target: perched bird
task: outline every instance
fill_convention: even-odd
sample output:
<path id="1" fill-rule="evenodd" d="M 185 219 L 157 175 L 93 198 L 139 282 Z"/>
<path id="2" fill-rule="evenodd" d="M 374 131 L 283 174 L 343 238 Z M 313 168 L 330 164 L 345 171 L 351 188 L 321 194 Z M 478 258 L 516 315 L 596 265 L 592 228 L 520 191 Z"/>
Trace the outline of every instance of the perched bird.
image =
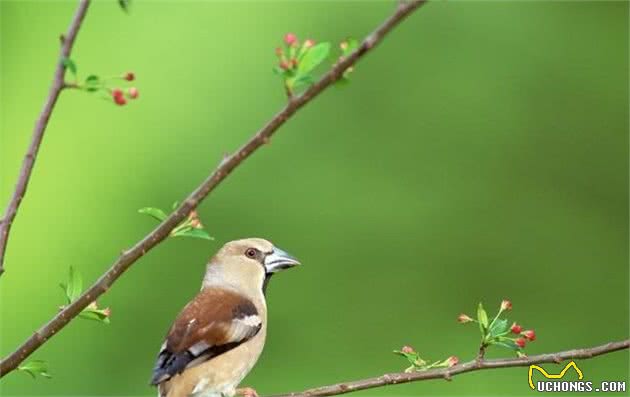
<path id="1" fill-rule="evenodd" d="M 160 397 L 231 397 L 238 392 L 236 388 L 256 363 L 264 347 L 267 325 L 267 310 L 265 298 L 265 291 L 271 276 L 277 272 L 300 264 L 295 258 L 274 246 L 266 239 L 250 238 L 230 242 L 224 245 L 207 265 L 200 292 L 182 310 L 171 327 L 160 350 L 150 384 L 158 386 Z M 255 390 L 249 389 L 240 390 L 240 394 L 255 396 Z"/>

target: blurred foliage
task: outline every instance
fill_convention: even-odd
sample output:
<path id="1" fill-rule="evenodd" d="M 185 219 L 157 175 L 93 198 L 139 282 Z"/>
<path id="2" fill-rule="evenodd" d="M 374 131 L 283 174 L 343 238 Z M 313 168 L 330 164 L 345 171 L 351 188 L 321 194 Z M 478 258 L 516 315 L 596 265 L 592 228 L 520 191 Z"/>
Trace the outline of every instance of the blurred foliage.
<path id="1" fill-rule="evenodd" d="M 32 379 L 17 371 L 0 382 L 2 396 L 156 395 L 147 383 L 158 349 L 173 317 L 198 289 L 206 261 L 223 242 L 240 237 L 263 236 L 300 258 L 304 266 L 275 278 L 268 291 L 270 326 L 266 350 L 246 382 L 264 395 L 400 370 L 400 359 L 389 352 L 409 343 L 428 357 L 458 356 L 464 362 L 476 354 L 479 336 L 456 325 L 455 316 L 480 301 L 497 302 L 507 297 L 519 308 L 519 320 L 536 326 L 538 341 L 527 348 L 529 354 L 593 345 L 628 337 L 628 2 L 431 2 L 402 24 L 354 69 L 349 86 L 330 89 L 289 121 L 271 141 L 232 174 L 197 211 L 216 241 L 170 238 L 136 263 L 103 298 L 114 312 L 110 326 L 76 320 L 30 358 L 48 362 L 53 379 Z M 96 279 L 122 250 L 134 244 L 154 226 L 136 212 L 148 204 L 163 208 L 184 197 L 217 165 L 225 152 L 233 151 L 286 103 L 283 85 L 270 71 L 277 62 L 274 49 L 287 31 L 331 43 L 363 37 L 392 12 L 394 2 L 135 2 L 127 15 L 114 1 L 93 3 L 71 57 L 82 70 L 115 74 L 133 70 L 143 95 L 132 106 L 120 107 L 76 90 L 63 92 L 49 125 L 27 194 L 13 228 L 0 288 L 1 354 L 6 354 L 52 316 L 63 302 L 57 283 L 66 280 L 69 265 L 80 268 L 86 285 Z M 8 202 L 37 115 L 50 85 L 58 51 L 58 36 L 69 24 L 75 2 L 0 1 L 1 72 L 0 203 Z M 454 382 L 423 382 L 367 391 L 362 395 L 523 395 L 529 392 L 525 367 L 462 375 Z M 621 352 L 578 363 L 589 381 L 628 379 L 628 352 Z M 488 356 L 510 355 L 496 348 Z"/>

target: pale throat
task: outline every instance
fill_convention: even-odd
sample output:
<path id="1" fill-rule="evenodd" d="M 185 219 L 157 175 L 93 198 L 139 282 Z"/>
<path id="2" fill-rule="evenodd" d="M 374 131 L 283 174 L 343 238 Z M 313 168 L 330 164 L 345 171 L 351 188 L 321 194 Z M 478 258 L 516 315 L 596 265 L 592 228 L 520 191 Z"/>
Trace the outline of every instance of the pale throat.
<path id="1" fill-rule="evenodd" d="M 201 287 L 202 290 L 209 287 L 228 288 L 237 292 L 251 299 L 262 300 L 263 304 L 265 303 L 263 289 L 265 278 L 264 272 L 255 272 L 244 277 L 244 274 L 235 274 L 232 272 L 228 272 L 219 264 L 211 264 L 207 266 Z"/>

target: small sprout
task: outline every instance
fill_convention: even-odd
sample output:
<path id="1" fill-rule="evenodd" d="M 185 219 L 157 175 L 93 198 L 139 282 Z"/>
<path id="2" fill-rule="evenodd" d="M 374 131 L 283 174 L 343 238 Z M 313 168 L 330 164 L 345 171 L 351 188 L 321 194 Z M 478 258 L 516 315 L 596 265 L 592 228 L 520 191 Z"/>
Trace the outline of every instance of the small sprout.
<path id="1" fill-rule="evenodd" d="M 535 331 L 533 330 L 527 330 L 521 333 L 527 340 L 531 341 L 535 341 L 536 337 Z"/>
<path id="2" fill-rule="evenodd" d="M 104 309 L 99 309 L 96 302 L 92 302 L 88 307 L 82 311 L 79 315 L 80 318 L 91 320 L 102 322 L 106 324 L 110 323 L 111 310 L 109 307 Z"/>
<path id="3" fill-rule="evenodd" d="M 132 87 L 125 89 L 113 86 L 112 81 L 131 81 L 135 80 L 135 74 L 132 72 L 126 72 L 115 76 L 103 77 L 93 74 L 87 76 L 83 82 L 76 81 L 72 83 L 65 83 L 64 87 L 80 90 L 93 93 L 95 92 L 99 92 L 111 98 L 114 103 L 120 106 L 127 104 L 128 99 L 137 99 L 140 93 L 136 87 Z M 72 65 L 68 59 L 64 64 L 70 70 L 72 70 Z"/>
<path id="4" fill-rule="evenodd" d="M 523 327 L 515 321 L 510 326 L 507 318 L 500 318 L 504 313 L 512 309 L 512 303 L 505 298 L 501 303 L 498 311 L 490 321 L 486 312 L 480 302 L 478 306 L 477 321 L 464 314 L 460 314 L 457 321 L 461 323 L 474 322 L 478 322 L 481 335 L 481 344 L 480 351 L 484 352 L 486 348 L 493 345 L 514 351 L 520 358 L 523 354 L 522 350 L 528 341 L 534 341 L 536 337 L 534 330 L 523 331 Z"/>
<path id="5" fill-rule="evenodd" d="M 463 313 L 457 317 L 457 321 L 460 323 L 466 323 L 474 321 L 472 318 L 467 315 Z"/>
<path id="6" fill-rule="evenodd" d="M 215 240 L 205 230 L 197 212 L 193 209 L 189 214 L 186 220 L 185 220 L 177 226 L 170 232 L 170 236 L 175 237 L 188 237 L 199 238 L 209 240 Z M 162 223 L 168 216 L 165 212 L 160 209 L 151 207 L 146 207 L 138 210 L 139 213 L 148 215 Z M 173 204 L 172 209 L 177 210 L 177 204 Z"/>
<path id="7" fill-rule="evenodd" d="M 514 322 L 511 327 L 510 329 L 513 334 L 517 334 L 517 335 L 521 333 L 522 331 L 522 326 L 519 325 L 515 322 Z"/>
<path id="8" fill-rule="evenodd" d="M 52 377 L 48 371 L 48 365 L 46 361 L 42 360 L 32 360 L 22 365 L 18 366 L 17 370 L 25 372 L 32 376 L 34 380 L 37 375 L 47 378 L 51 378 Z"/>
<path id="9" fill-rule="evenodd" d="M 295 89 L 305 85 L 310 84 L 314 81 L 313 72 L 328 56 L 330 43 L 322 43 L 316 44 L 314 39 L 307 39 L 300 47 L 300 42 L 297 36 L 292 33 L 287 33 L 284 37 L 285 47 L 275 47 L 275 53 L 278 59 L 278 63 L 273 72 L 283 77 L 284 83 L 284 87 L 288 96 L 291 98 Z"/>
<path id="10" fill-rule="evenodd" d="M 459 360 L 456 356 L 451 356 L 445 360 L 430 362 L 420 357 L 420 354 L 414 350 L 411 346 L 404 346 L 398 351 L 394 351 L 395 354 L 405 357 L 411 366 L 405 369 L 407 373 L 426 370 L 434 368 L 442 368 L 451 367 L 458 364 Z"/>
<path id="11" fill-rule="evenodd" d="M 137 99 L 139 95 L 139 92 L 137 88 L 136 87 L 132 87 L 128 89 L 128 94 L 131 99 Z"/>
<path id="12" fill-rule="evenodd" d="M 60 284 L 66 295 L 67 304 L 70 304 L 77 300 L 81 295 L 83 291 L 83 284 L 81 275 L 71 265 L 69 272 L 68 282 L 65 284 Z M 92 301 L 78 316 L 85 319 L 97 320 L 105 323 L 109 323 L 109 316 L 111 312 L 110 308 L 103 309 L 99 309 L 96 301 Z M 65 305 L 60 307 L 63 311 Z"/>

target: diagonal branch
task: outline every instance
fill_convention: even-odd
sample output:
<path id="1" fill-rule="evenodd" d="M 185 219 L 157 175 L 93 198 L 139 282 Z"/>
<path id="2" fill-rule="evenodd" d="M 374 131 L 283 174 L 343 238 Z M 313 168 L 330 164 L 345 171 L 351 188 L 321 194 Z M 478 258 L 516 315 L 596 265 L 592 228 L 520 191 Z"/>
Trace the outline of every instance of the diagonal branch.
<path id="1" fill-rule="evenodd" d="M 14 193 L 6 209 L 3 217 L 0 221 L 0 277 L 4 271 L 4 257 L 11 227 L 26 191 L 39 149 L 50 117 L 59 96 L 64 87 L 64 76 L 66 68 L 62 61 L 65 58 L 69 58 L 72 48 L 91 0 L 81 0 L 65 36 L 61 37 L 62 43 L 60 54 L 55 71 L 52 85 L 43 108 L 35 124 L 30 145 L 24 158 Z"/>
<path id="2" fill-rule="evenodd" d="M 363 41 L 357 50 L 334 65 L 318 82 L 311 86 L 300 96 L 291 98 L 285 107 L 278 113 L 237 151 L 224 159 L 208 178 L 191 193 L 174 212 L 150 233 L 130 249 L 124 251 L 105 273 L 75 301 L 67 306 L 38 330 L 0 363 L 0 378 L 12 371 L 31 354 L 55 335 L 93 301 L 108 290 L 112 285 L 127 269 L 151 249 L 167 238 L 172 229 L 184 220 L 192 210 L 196 208 L 227 176 L 255 151 L 268 142 L 274 133 L 301 108 L 342 77 L 343 73 L 373 48 L 396 26 L 421 5 L 425 3 L 425 0 L 416 0 L 400 3 L 393 14 Z"/>
<path id="3" fill-rule="evenodd" d="M 434 379 L 441 379 L 450 380 L 455 375 L 479 370 L 516 367 L 526 367 L 533 364 L 548 363 L 559 363 L 566 360 L 575 359 L 587 359 L 621 350 L 628 349 L 630 345 L 630 339 L 614 342 L 594 347 L 578 349 L 519 358 L 514 358 L 483 360 L 476 359 L 465 363 L 448 368 L 407 373 L 395 373 L 387 374 L 377 377 L 341 383 L 309 389 L 304 391 L 272 396 L 273 397 L 317 397 L 338 395 L 363 390 L 398 384 Z"/>

